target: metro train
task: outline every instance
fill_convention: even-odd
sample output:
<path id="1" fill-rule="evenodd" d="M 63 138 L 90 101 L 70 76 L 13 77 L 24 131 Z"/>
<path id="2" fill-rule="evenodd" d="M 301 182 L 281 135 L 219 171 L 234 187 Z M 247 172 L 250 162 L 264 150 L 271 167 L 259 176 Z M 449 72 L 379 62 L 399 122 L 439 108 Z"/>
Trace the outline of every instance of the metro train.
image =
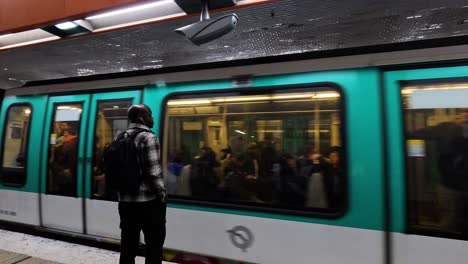
<path id="1" fill-rule="evenodd" d="M 468 136 L 468 66 L 468 45 L 398 51 L 237 66 L 219 66 L 120 78 L 114 75 L 105 80 L 88 78 L 5 90 L 0 115 L 1 174 L 0 191 L 0 220 L 2 224 L 19 225 L 74 236 L 87 236 L 99 241 L 118 241 L 120 234 L 116 195 L 107 188 L 101 157 L 105 148 L 128 124 L 126 111 L 131 104 L 146 103 L 153 111 L 156 135 L 160 138 L 164 172 L 169 193 L 166 248 L 172 252 L 190 253 L 234 263 L 463 263 L 468 257 L 467 183 L 463 176 L 467 174 L 464 143 Z"/>

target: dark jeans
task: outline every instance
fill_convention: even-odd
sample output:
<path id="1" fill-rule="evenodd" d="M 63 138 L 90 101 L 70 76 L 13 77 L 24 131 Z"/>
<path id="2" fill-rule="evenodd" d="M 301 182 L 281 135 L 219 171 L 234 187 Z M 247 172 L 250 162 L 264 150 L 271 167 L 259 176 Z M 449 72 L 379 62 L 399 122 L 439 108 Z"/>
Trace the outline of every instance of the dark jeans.
<path id="1" fill-rule="evenodd" d="M 143 231 L 146 245 L 145 264 L 151 264 L 162 263 L 162 250 L 166 233 L 166 229 L 165 225 L 166 221 L 166 204 L 156 200 L 146 202 L 119 202 L 119 207 L 121 235 L 121 247 L 120 264 L 134 264 L 139 247 L 140 231 Z"/>

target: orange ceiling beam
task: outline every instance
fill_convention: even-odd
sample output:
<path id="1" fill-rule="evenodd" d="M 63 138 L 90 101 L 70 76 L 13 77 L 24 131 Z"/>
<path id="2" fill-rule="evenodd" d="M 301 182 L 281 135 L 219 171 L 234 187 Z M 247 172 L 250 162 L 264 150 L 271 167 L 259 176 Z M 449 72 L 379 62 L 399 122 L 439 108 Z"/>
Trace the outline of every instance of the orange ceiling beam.
<path id="1" fill-rule="evenodd" d="M 63 20 L 72 20 L 81 18 L 85 16 L 114 8 L 137 3 L 148 2 L 145 0 L 0 0 L 0 34 L 5 33 L 12 33 L 40 27 Z"/>

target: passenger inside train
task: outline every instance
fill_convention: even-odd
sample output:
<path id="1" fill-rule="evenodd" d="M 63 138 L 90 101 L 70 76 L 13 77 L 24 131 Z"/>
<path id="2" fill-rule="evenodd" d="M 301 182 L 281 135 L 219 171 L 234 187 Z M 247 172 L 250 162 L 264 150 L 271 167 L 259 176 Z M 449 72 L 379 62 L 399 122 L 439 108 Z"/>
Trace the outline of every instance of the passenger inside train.
<path id="1" fill-rule="evenodd" d="M 411 225 L 415 228 L 447 232 L 455 235 L 460 234 L 468 234 L 468 224 L 465 220 L 468 216 L 468 179 L 467 175 L 468 167 L 468 108 L 454 108 L 449 105 L 445 107 L 427 108 L 421 108 L 415 103 L 410 101 L 410 92 L 404 97 L 406 106 L 405 113 L 407 124 L 406 128 L 408 172 L 414 176 L 409 184 L 411 192 L 410 203 L 412 210 L 410 214 Z"/>
<path id="2" fill-rule="evenodd" d="M 285 93 L 281 91 L 263 96 L 233 95 L 215 97 L 205 101 L 204 97 L 193 99 L 171 99 L 168 103 L 166 132 L 171 131 L 165 139 L 166 153 L 162 153 L 163 161 L 167 161 L 165 167 L 170 194 L 177 198 L 240 204 L 244 203 L 262 206 L 302 210 L 309 208 L 337 211 L 343 207 L 346 177 L 342 159 L 340 113 L 340 95 L 333 91 L 324 91 L 320 93 L 307 93 L 307 89 L 301 92 Z M 177 162 L 171 153 L 178 153 Z"/>
<path id="3" fill-rule="evenodd" d="M 47 193 L 51 194 L 69 196 L 76 196 L 76 179 L 78 155 L 78 130 L 80 126 L 81 110 L 82 105 L 65 105 L 55 106 L 54 122 L 52 123 L 49 148 L 48 173 Z"/>

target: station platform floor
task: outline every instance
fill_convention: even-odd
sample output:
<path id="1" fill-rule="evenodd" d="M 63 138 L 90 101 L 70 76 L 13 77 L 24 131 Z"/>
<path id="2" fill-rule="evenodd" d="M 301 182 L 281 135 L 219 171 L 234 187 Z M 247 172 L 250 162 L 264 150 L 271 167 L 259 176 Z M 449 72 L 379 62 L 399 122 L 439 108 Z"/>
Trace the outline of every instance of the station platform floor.
<path id="1" fill-rule="evenodd" d="M 119 262 L 119 252 L 112 251 L 86 246 L 51 239 L 3 230 L 0 229 L 0 264 L 95 264 L 114 264 Z M 136 264 L 144 264 L 144 258 L 142 257 L 137 257 Z M 171 262 L 162 262 L 165 264 L 175 264 Z"/>

